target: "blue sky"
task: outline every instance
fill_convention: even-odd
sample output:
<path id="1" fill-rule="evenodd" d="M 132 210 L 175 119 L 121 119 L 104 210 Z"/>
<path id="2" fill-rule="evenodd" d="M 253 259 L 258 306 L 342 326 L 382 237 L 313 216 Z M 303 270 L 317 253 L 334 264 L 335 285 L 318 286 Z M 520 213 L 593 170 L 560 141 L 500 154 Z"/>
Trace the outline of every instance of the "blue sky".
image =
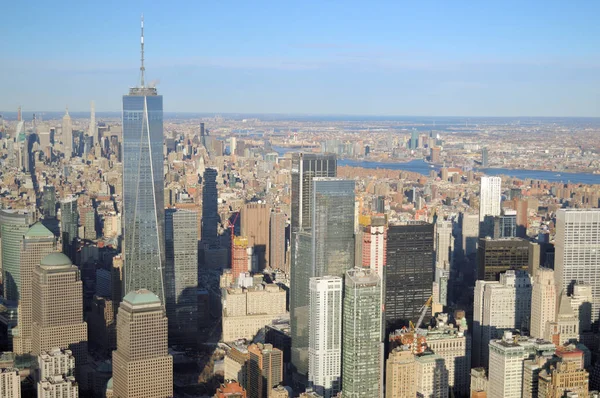
<path id="1" fill-rule="evenodd" d="M 0 20 L 0 110 L 11 111 L 21 104 L 24 110 L 56 111 L 68 104 L 72 110 L 88 110 L 90 100 L 95 100 L 98 111 L 119 111 L 121 96 L 139 80 L 139 18 L 142 11 L 145 17 L 147 82 L 156 80 L 167 111 L 196 112 L 287 113 L 378 115 L 489 116 L 600 116 L 600 1 L 506 1 L 500 2 L 420 1 L 177 1 L 161 2 L 108 0 L 99 2 L 77 1 L 11 1 L 4 3 Z"/>

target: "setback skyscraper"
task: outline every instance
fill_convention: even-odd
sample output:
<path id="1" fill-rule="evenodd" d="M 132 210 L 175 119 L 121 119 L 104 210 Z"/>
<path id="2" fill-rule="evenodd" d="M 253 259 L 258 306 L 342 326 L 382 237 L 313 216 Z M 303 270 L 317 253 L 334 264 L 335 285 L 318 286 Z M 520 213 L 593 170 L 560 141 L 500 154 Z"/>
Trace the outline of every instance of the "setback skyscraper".
<path id="1" fill-rule="evenodd" d="M 131 88 L 128 95 L 123 95 L 123 194 L 124 262 L 124 293 L 141 289 L 148 289 L 156 293 L 163 303 L 165 297 L 163 280 L 165 256 L 164 243 L 164 184 L 163 161 L 163 97 L 157 93 L 156 88 L 146 86 L 144 80 L 144 60 L 143 19 L 142 22 L 141 53 L 141 86 Z"/>
<path id="2" fill-rule="evenodd" d="M 63 151 L 65 158 L 70 159 L 72 155 L 73 149 L 73 134 L 72 121 L 70 116 L 68 112 L 68 108 L 66 108 L 65 114 L 62 120 L 62 135 Z"/>

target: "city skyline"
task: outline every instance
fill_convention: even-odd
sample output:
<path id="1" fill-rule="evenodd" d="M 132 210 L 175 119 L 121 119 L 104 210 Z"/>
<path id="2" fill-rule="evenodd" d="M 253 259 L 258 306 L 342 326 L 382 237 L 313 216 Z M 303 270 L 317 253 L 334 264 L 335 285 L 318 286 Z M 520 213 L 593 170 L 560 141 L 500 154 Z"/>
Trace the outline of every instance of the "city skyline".
<path id="1" fill-rule="evenodd" d="M 0 36 L 18 35 L 20 40 L 4 43 L 4 49 L 12 55 L 0 67 L 0 75 L 11 76 L 2 87 L 7 95 L 0 99 L 0 109 L 11 110 L 21 104 L 30 109 L 60 111 L 68 104 L 73 111 L 85 110 L 93 98 L 98 112 L 118 110 L 117 94 L 137 80 L 136 25 L 142 11 L 147 17 L 147 61 L 152 67 L 147 82 L 160 81 L 159 87 L 167 99 L 164 110 L 187 112 L 297 113 L 362 115 L 539 116 L 600 116 L 595 90 L 600 62 L 594 50 L 598 29 L 591 16 L 597 14 L 598 4 L 586 2 L 577 7 L 528 4 L 481 5 L 478 9 L 455 5 L 415 6 L 382 2 L 370 7 L 340 7 L 338 3 L 267 7 L 242 5 L 232 8 L 215 4 L 203 9 L 183 1 L 179 7 L 144 9 L 143 4 L 134 2 L 117 8 L 109 6 L 94 11 L 87 5 L 49 7 L 41 3 L 23 11 L 15 4 L 8 4 L 7 15 L 14 15 L 0 29 Z M 71 24 L 41 33 L 35 26 L 44 26 L 45 19 L 58 16 L 72 19 L 77 27 L 80 15 L 85 15 L 87 34 L 73 35 Z M 19 22 L 25 18 L 31 22 L 27 31 Z M 42 95 L 40 87 L 54 95 Z M 43 68 L 35 59 L 44 58 Z M 570 29 L 576 20 L 578 29 Z"/>

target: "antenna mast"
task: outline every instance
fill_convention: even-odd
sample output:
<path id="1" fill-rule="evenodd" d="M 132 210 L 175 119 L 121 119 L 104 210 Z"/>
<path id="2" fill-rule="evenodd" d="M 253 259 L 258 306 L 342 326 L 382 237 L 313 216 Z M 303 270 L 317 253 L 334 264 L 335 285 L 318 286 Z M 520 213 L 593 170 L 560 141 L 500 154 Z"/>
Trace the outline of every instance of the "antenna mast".
<path id="1" fill-rule="evenodd" d="M 141 64 L 140 68 L 141 76 L 141 88 L 145 88 L 144 75 L 145 71 L 144 62 L 144 18 L 142 13 L 141 20 Z"/>

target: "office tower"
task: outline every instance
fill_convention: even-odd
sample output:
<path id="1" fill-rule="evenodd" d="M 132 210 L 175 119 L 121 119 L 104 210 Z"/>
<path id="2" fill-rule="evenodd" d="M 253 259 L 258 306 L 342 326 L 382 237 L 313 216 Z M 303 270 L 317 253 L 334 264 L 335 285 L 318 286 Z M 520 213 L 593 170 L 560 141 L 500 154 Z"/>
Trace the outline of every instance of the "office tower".
<path id="1" fill-rule="evenodd" d="M 121 302 L 117 316 L 117 348 L 113 353 L 113 389 L 115 397 L 131 397 L 160 398 L 173 396 L 173 358 L 168 352 L 168 323 L 163 306 L 159 297 L 144 288 L 127 294 Z"/>
<path id="2" fill-rule="evenodd" d="M 247 273 L 249 270 L 248 239 L 244 237 L 234 237 L 232 248 L 232 263 L 231 267 L 232 271 L 232 275 L 235 281 L 242 273 Z"/>
<path id="3" fill-rule="evenodd" d="M 88 136 L 92 137 L 95 142 L 99 144 L 100 144 L 100 141 L 98 135 L 98 130 L 96 125 L 95 112 L 95 102 L 91 100 L 90 107 L 90 122 L 88 132 Z"/>
<path id="4" fill-rule="evenodd" d="M 285 262 L 286 244 L 286 217 L 284 213 L 280 211 L 273 211 L 270 215 L 270 226 L 269 233 L 270 247 L 269 264 L 271 268 L 277 270 L 277 269 L 282 270 L 289 275 L 289 264 Z"/>
<path id="5" fill-rule="evenodd" d="M 499 216 L 501 213 L 501 196 L 502 192 L 501 187 L 501 177 L 496 177 L 482 176 L 480 184 L 480 197 L 479 220 L 481 222 L 485 221 L 485 216 Z"/>
<path id="6" fill-rule="evenodd" d="M 547 268 L 540 268 L 537 272 L 534 278 L 534 282 L 532 290 L 531 315 L 531 327 L 530 336 L 538 338 L 547 338 L 546 330 L 548 322 L 554 321 L 556 312 L 556 288 L 554 278 L 554 271 Z"/>
<path id="7" fill-rule="evenodd" d="M 123 211 L 124 247 L 124 291 L 129 292 L 141 289 L 148 289 L 155 293 L 164 304 L 164 270 L 165 254 L 164 223 L 165 219 L 164 210 L 163 135 L 163 99 L 154 87 L 147 87 L 144 82 L 143 31 L 143 19 L 141 41 L 142 57 L 140 86 L 131 88 L 128 95 L 123 95 Z"/>
<path id="8" fill-rule="evenodd" d="M 291 222 L 293 232 L 302 229 L 310 228 L 312 221 L 312 200 L 313 196 L 312 191 L 313 187 L 312 180 L 316 177 L 337 177 L 337 163 L 336 156 L 332 154 L 320 154 L 292 153 L 292 187 L 291 199 L 292 203 L 291 208 Z"/>
<path id="9" fill-rule="evenodd" d="M 70 116 L 68 112 L 68 108 L 66 108 L 66 112 L 62 120 L 62 134 L 63 152 L 66 159 L 70 159 L 72 155 L 73 151 L 73 134 L 72 121 Z"/>
<path id="10" fill-rule="evenodd" d="M 390 353 L 386 363 L 386 398 L 396 398 L 415 397 L 417 392 L 417 385 L 416 362 L 414 353 L 410 349 L 400 346 L 393 349 Z"/>
<path id="11" fill-rule="evenodd" d="M 529 272 L 533 274 L 539 263 L 539 245 L 521 238 L 505 238 L 501 239 L 481 238 L 477 249 L 478 263 L 478 280 L 494 281 L 498 280 L 500 273 L 510 270 L 520 270 Z"/>
<path id="12" fill-rule="evenodd" d="M 169 321 L 169 338 L 173 341 L 182 344 L 195 344 L 198 321 L 197 317 L 198 259 L 197 222 L 197 212 L 179 209 L 167 209 L 166 214 L 165 230 L 166 244 L 166 270 L 167 304 L 166 308 Z"/>
<path id="13" fill-rule="evenodd" d="M 252 340 L 261 329 L 270 324 L 275 320 L 284 317 L 286 313 L 286 291 L 282 289 L 276 284 L 261 284 L 256 286 L 245 288 L 225 288 L 222 300 L 224 301 L 222 316 L 222 341 L 230 342 L 242 339 Z"/>
<path id="14" fill-rule="evenodd" d="M 73 261 L 75 261 L 75 255 L 76 243 L 78 236 L 78 232 L 79 216 L 77 206 L 77 196 L 70 196 L 60 202 L 61 216 L 61 233 L 63 252 L 65 254 Z"/>
<path id="15" fill-rule="evenodd" d="M 452 233 L 452 222 L 448 220 L 439 220 L 435 225 L 435 239 L 434 243 L 435 253 L 435 264 L 436 268 L 444 270 L 448 272 L 451 270 L 453 261 L 454 243 L 454 239 Z"/>
<path id="16" fill-rule="evenodd" d="M 246 390 L 238 383 L 234 381 L 225 381 L 217 390 L 213 398 L 247 398 L 248 396 Z"/>
<path id="17" fill-rule="evenodd" d="M 477 244 L 479 237 L 479 219 L 478 214 L 461 213 L 460 219 L 461 229 L 461 248 L 460 253 L 463 258 L 468 258 L 477 253 Z"/>
<path id="18" fill-rule="evenodd" d="M 97 236 L 95 223 L 96 219 L 96 213 L 94 207 L 88 206 L 90 207 L 83 207 L 79 209 L 81 223 L 83 227 L 83 238 L 87 240 L 95 240 Z"/>
<path id="19" fill-rule="evenodd" d="M 421 309 L 433 294 L 432 289 L 434 278 L 434 224 L 416 222 L 411 224 L 390 226 L 388 230 L 387 255 L 387 265 L 385 269 L 385 307 L 386 335 L 400 327 L 408 325 L 410 321 L 416 322 L 420 318 Z M 425 324 L 429 323 L 430 313 L 425 317 Z"/>
<path id="20" fill-rule="evenodd" d="M 489 386 L 488 397 L 493 398 L 520 398 L 522 393 L 523 367 L 523 361 L 525 354 L 525 348 L 512 340 L 512 333 L 505 332 L 502 340 L 494 340 L 489 343 L 489 354 L 490 358 L 489 371 Z"/>
<path id="21" fill-rule="evenodd" d="M 249 358 L 248 362 L 247 391 L 249 398 L 268 398 L 270 392 L 273 387 L 279 385 L 283 380 L 283 355 L 282 351 L 274 347 L 270 344 L 259 344 L 253 344 L 248 347 Z"/>
<path id="22" fill-rule="evenodd" d="M 365 268 L 369 268 L 375 271 L 383 281 L 384 275 L 384 269 L 386 264 L 387 252 L 387 228 L 386 221 L 384 216 L 377 216 L 363 216 L 359 217 L 359 222 L 361 230 L 362 240 L 361 244 L 362 246 L 361 254 L 362 252 L 361 266 Z"/>
<path id="23" fill-rule="evenodd" d="M 247 386 L 247 362 L 249 358 L 249 354 L 246 346 L 239 344 L 241 345 L 235 345 L 226 353 L 224 360 L 224 380 L 234 380 L 240 383 L 241 386 Z"/>
<path id="24" fill-rule="evenodd" d="M 218 235 L 217 237 L 219 220 L 218 209 L 218 195 L 216 178 L 218 174 L 217 170 L 213 168 L 207 168 L 204 173 L 203 178 L 202 209 L 202 217 L 201 240 L 204 245 L 210 247 L 218 247 Z"/>
<path id="25" fill-rule="evenodd" d="M 54 186 L 44 186 L 42 197 L 42 205 L 43 207 L 42 211 L 44 218 L 56 218 L 56 195 Z"/>
<path id="26" fill-rule="evenodd" d="M 258 261 L 258 270 L 262 270 L 270 266 L 268 261 L 270 256 L 269 239 L 269 226 L 271 209 L 265 203 L 248 203 L 243 206 L 241 210 L 241 235 L 248 238 L 248 245 L 254 248 L 254 253 L 257 257 Z"/>
<path id="27" fill-rule="evenodd" d="M 557 211 L 556 222 L 555 255 L 555 275 L 557 290 L 565 289 L 568 294 L 572 294 L 575 282 L 585 282 L 591 286 L 593 299 L 591 311 L 593 328 L 597 329 L 598 321 L 600 314 L 600 273 L 589 271 L 600 268 L 600 209 L 561 209 Z"/>
<path id="28" fill-rule="evenodd" d="M 14 334 L 13 349 L 15 353 L 21 355 L 30 353 L 32 350 L 32 299 L 33 295 L 32 288 L 32 281 L 33 271 L 45 256 L 56 251 L 56 240 L 54 234 L 45 227 L 41 222 L 37 222 L 26 232 L 21 243 L 20 250 L 20 274 L 21 280 L 19 305 L 18 310 L 18 332 Z"/>
<path id="29" fill-rule="evenodd" d="M 487 147 L 483 147 L 481 151 L 481 165 L 483 168 L 487 168 L 488 166 L 488 149 Z"/>
<path id="30" fill-rule="evenodd" d="M 309 356 L 308 379 L 314 390 L 325 398 L 329 398 L 336 395 L 340 390 L 341 385 L 342 321 L 342 302 L 343 278 L 326 276 L 310 278 L 309 327 Z"/>
<path id="31" fill-rule="evenodd" d="M 516 211 L 507 209 L 503 213 L 503 215 L 494 217 L 493 220 L 494 224 L 492 237 L 497 239 L 498 238 L 513 238 L 517 236 L 517 222 Z"/>
<path id="32" fill-rule="evenodd" d="M 571 303 L 571 298 L 567 296 L 566 292 L 563 290 L 558 300 L 558 305 L 555 317 L 553 320 L 548 321 L 546 329 L 546 334 L 544 337 L 548 340 L 554 342 L 555 344 L 576 343 L 579 338 L 579 320 L 577 315 L 573 310 Z"/>
<path id="33" fill-rule="evenodd" d="M 419 134 L 417 130 L 413 129 L 411 132 L 411 136 L 409 142 L 409 149 L 413 149 L 413 150 L 418 148 Z"/>
<path id="34" fill-rule="evenodd" d="M 89 344 L 98 348 L 109 355 L 116 347 L 115 303 L 109 298 L 94 295 L 91 305 L 91 309 L 87 313 L 86 319 L 88 324 L 89 340 Z"/>
<path id="35" fill-rule="evenodd" d="M 58 397 L 65 398 L 79 398 L 79 388 L 74 376 L 76 363 L 75 358 L 70 350 L 63 350 L 56 348 L 50 350 L 42 352 L 38 357 L 38 384 L 37 382 L 38 397 L 43 398 L 54 398 Z"/>
<path id="36" fill-rule="evenodd" d="M 417 397 L 436 398 L 448 398 L 448 373 L 445 366 L 444 359 L 431 351 L 426 351 L 416 356 L 416 367 L 415 365 L 416 381 Z"/>
<path id="37" fill-rule="evenodd" d="M 447 384 L 455 396 L 464 396 L 468 395 L 469 389 L 469 377 L 471 366 L 471 338 L 466 334 L 467 330 L 466 319 L 457 319 L 457 323 L 456 327 L 448 323 L 448 315 L 442 313 L 437 315 L 436 320 L 436 326 L 421 331 L 420 335 L 424 337 L 428 348 L 443 359 L 448 379 Z"/>
<path id="38" fill-rule="evenodd" d="M 307 191 L 312 193 L 311 208 L 307 213 L 312 216 L 311 227 L 293 233 L 292 256 L 294 260 L 291 271 L 291 287 L 290 308 L 292 347 L 292 364 L 298 374 L 305 377 L 308 373 L 309 313 L 309 281 L 310 277 L 335 276 L 342 277 L 345 271 L 354 267 L 354 234 L 355 182 L 351 180 L 315 177 L 312 181 L 313 187 Z"/>
<path id="39" fill-rule="evenodd" d="M 79 371 L 83 365 L 87 363 L 87 325 L 83 319 L 83 301 L 82 283 L 79 270 L 70 260 L 67 256 L 61 253 L 53 253 L 44 257 L 33 271 L 32 290 L 33 294 L 32 301 L 32 351 L 33 355 L 38 356 L 44 352 L 55 348 L 68 349 L 72 351 Z"/>
<path id="40" fill-rule="evenodd" d="M 21 385 L 19 369 L 15 368 L 0 368 L 0 396 L 7 398 L 21 398 Z"/>
<path id="41" fill-rule="evenodd" d="M 382 391 L 381 368 L 383 361 L 382 355 L 383 347 L 381 342 L 382 328 L 382 318 L 381 314 L 382 302 L 382 281 L 374 271 L 369 269 L 356 268 L 346 272 L 344 286 L 343 318 L 342 385 L 342 393 L 344 397 L 379 397 Z"/>
<path id="42" fill-rule="evenodd" d="M 586 398 L 590 396 L 589 391 L 589 373 L 582 367 L 584 353 L 577 349 L 568 350 L 562 349 L 558 349 L 555 354 L 558 359 L 556 363 L 540 372 L 539 377 L 538 397 L 553 398 L 571 397 Z"/>
<path id="43" fill-rule="evenodd" d="M 592 316 L 592 304 L 593 300 L 592 293 L 592 285 L 582 282 L 576 282 L 573 286 L 573 293 L 571 297 L 571 304 L 575 315 L 577 315 L 579 320 L 579 329 L 580 333 L 593 331 L 591 322 Z"/>
<path id="44" fill-rule="evenodd" d="M 4 287 L 4 299 L 11 301 L 19 301 L 21 253 L 20 249 L 22 240 L 30 225 L 33 218 L 32 214 L 22 211 L 2 209 L 0 212 L 0 225 L 2 270 L 2 276 Z"/>
<path id="45" fill-rule="evenodd" d="M 501 274 L 500 281 L 486 281 L 478 280 L 475 287 L 474 308 L 472 366 L 477 367 L 482 366 L 487 368 L 489 355 L 488 345 L 491 340 L 495 338 L 503 331 L 517 329 L 528 329 L 531 309 L 532 280 L 530 275 L 523 271 L 511 271 Z"/>
<path id="46" fill-rule="evenodd" d="M 436 164 L 440 164 L 441 162 L 441 148 L 439 147 L 431 147 L 430 154 L 430 159 L 431 163 Z"/>

